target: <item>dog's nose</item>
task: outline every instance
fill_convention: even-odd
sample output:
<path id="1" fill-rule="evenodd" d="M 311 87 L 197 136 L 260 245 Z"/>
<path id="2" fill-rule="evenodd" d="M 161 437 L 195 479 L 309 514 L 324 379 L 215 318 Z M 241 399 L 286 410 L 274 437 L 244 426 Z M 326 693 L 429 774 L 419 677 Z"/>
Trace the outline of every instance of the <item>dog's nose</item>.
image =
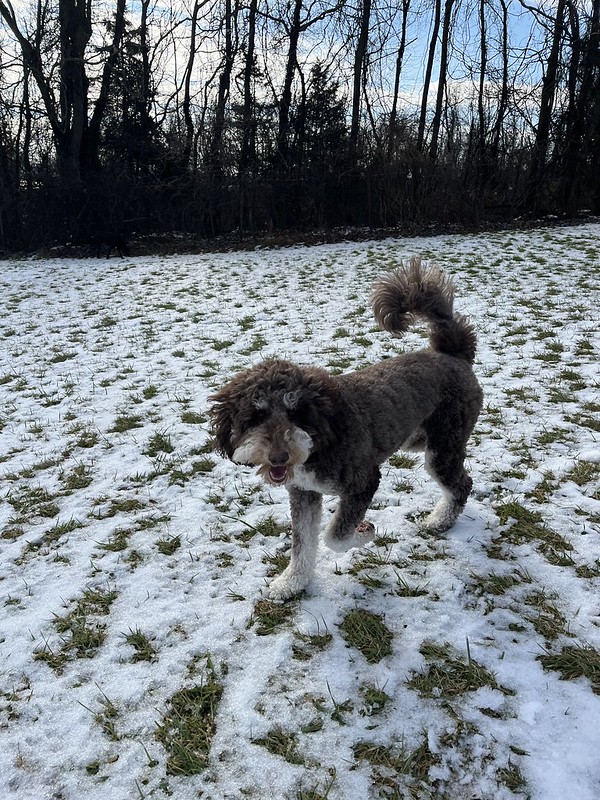
<path id="1" fill-rule="evenodd" d="M 270 464 L 274 466 L 278 466 L 283 465 L 287 463 L 289 459 L 289 452 L 281 450 L 270 454 L 269 459 Z"/>

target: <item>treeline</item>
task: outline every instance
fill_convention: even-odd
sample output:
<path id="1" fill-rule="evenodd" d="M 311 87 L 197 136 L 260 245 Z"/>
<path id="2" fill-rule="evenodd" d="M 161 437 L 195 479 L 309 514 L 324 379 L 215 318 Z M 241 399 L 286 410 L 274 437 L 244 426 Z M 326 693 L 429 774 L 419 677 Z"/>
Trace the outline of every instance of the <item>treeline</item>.
<path id="1" fill-rule="evenodd" d="M 153 0 L 26 0 L 0 0 L 0 248 L 6 252 L 63 243 L 85 243 L 98 228 L 142 234 L 180 232 L 207 237 L 229 232 L 355 226 L 385 227 L 454 222 L 467 225 L 518 214 L 572 214 L 585 209 L 600 214 L 600 0 L 457 0 L 187 0 L 158 3 Z"/>

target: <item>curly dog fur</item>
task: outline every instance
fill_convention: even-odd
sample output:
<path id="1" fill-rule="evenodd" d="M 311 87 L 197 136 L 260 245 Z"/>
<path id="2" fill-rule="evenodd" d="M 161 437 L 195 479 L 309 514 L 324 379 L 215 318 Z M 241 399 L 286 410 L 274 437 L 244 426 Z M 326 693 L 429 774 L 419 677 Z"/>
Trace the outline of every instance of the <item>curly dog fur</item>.
<path id="1" fill-rule="evenodd" d="M 409 264 L 379 278 L 374 285 L 370 302 L 379 325 L 392 334 L 402 335 L 417 317 L 427 320 L 430 328 L 430 348 L 394 357 L 349 374 L 332 376 L 321 368 L 299 366 L 280 359 L 268 359 L 235 376 L 213 396 L 211 410 L 217 451 L 238 463 L 257 465 L 265 482 L 286 487 L 289 493 L 292 522 L 292 546 L 289 567 L 269 585 L 272 598 L 285 599 L 302 591 L 309 584 L 315 568 L 323 493 L 340 496 L 336 512 L 325 530 L 325 544 L 338 551 L 367 542 L 375 529 L 363 519 L 380 481 L 379 465 L 399 449 L 423 450 L 427 470 L 440 485 L 444 494 L 423 523 L 428 530 L 439 533 L 451 528 L 465 505 L 473 484 L 464 467 L 466 444 L 481 410 L 482 392 L 472 369 L 476 345 L 475 332 L 466 318 L 453 312 L 453 284 L 439 269 L 412 258 Z"/>

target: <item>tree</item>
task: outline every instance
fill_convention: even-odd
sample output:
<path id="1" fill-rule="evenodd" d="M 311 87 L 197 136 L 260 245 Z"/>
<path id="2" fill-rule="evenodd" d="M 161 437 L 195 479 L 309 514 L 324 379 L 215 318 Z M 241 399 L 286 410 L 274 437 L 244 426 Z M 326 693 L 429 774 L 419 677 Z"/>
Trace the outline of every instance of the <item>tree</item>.
<path id="1" fill-rule="evenodd" d="M 422 151 L 424 147 L 425 130 L 426 124 L 429 92 L 430 88 L 438 36 L 441 16 L 441 0 L 434 0 L 434 15 L 433 24 L 424 78 L 420 111 L 416 146 L 418 150 Z"/>
<path id="2" fill-rule="evenodd" d="M 443 21 L 439 69 L 436 103 L 431 128 L 431 138 L 429 152 L 430 156 L 433 161 L 437 160 L 439 136 L 444 105 L 444 95 L 446 88 L 446 82 L 448 66 L 448 56 L 451 22 L 454 0 L 446 0 L 444 10 L 444 17 Z"/>
<path id="3" fill-rule="evenodd" d="M 559 64 L 561 45 L 564 34 L 564 17 L 568 0 L 557 0 L 555 13 L 550 30 L 551 36 L 551 44 L 546 69 L 543 77 L 539 112 L 528 180 L 525 204 L 531 211 L 537 211 L 540 205 L 543 189 L 543 180 L 547 156 L 550 143 L 549 139 L 553 107 L 557 90 Z"/>
<path id="4" fill-rule="evenodd" d="M 117 53 L 123 33 L 125 0 L 117 0 L 114 17 L 114 34 L 105 58 L 100 91 L 96 104 L 97 111 L 91 128 L 88 121 L 89 97 L 89 78 L 87 74 L 87 49 L 92 34 L 91 5 L 87 0 L 59 0 L 56 58 L 52 63 L 45 63 L 45 54 L 53 51 L 50 45 L 55 33 L 42 0 L 38 0 L 36 24 L 32 34 L 26 35 L 22 30 L 10 0 L 0 2 L 0 13 L 20 47 L 24 66 L 31 74 L 40 93 L 55 143 L 58 174 L 69 182 L 80 181 L 82 171 L 97 161 L 98 133 Z"/>
<path id="5" fill-rule="evenodd" d="M 357 157 L 358 139 L 360 123 L 360 116 L 361 96 L 363 89 L 363 74 L 366 64 L 370 22 L 371 22 L 371 0 L 362 0 L 362 4 L 359 19 L 359 33 L 354 55 L 350 135 L 349 140 L 350 156 L 351 162 L 355 162 Z"/>

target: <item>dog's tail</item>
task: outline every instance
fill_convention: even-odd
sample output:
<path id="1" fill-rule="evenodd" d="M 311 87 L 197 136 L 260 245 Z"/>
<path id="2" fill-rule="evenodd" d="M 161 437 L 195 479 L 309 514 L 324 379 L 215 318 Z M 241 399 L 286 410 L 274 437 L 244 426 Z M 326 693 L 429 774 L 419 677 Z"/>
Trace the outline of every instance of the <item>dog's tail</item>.
<path id="1" fill-rule="evenodd" d="M 412 258 L 408 264 L 378 278 L 373 287 L 371 302 L 375 318 L 382 328 L 396 335 L 402 335 L 417 318 L 424 318 L 430 325 L 430 345 L 434 350 L 473 362 L 476 349 L 476 333 L 466 317 L 453 313 L 454 288 L 451 279 L 443 274 L 437 267 L 423 264 L 420 258 Z"/>

